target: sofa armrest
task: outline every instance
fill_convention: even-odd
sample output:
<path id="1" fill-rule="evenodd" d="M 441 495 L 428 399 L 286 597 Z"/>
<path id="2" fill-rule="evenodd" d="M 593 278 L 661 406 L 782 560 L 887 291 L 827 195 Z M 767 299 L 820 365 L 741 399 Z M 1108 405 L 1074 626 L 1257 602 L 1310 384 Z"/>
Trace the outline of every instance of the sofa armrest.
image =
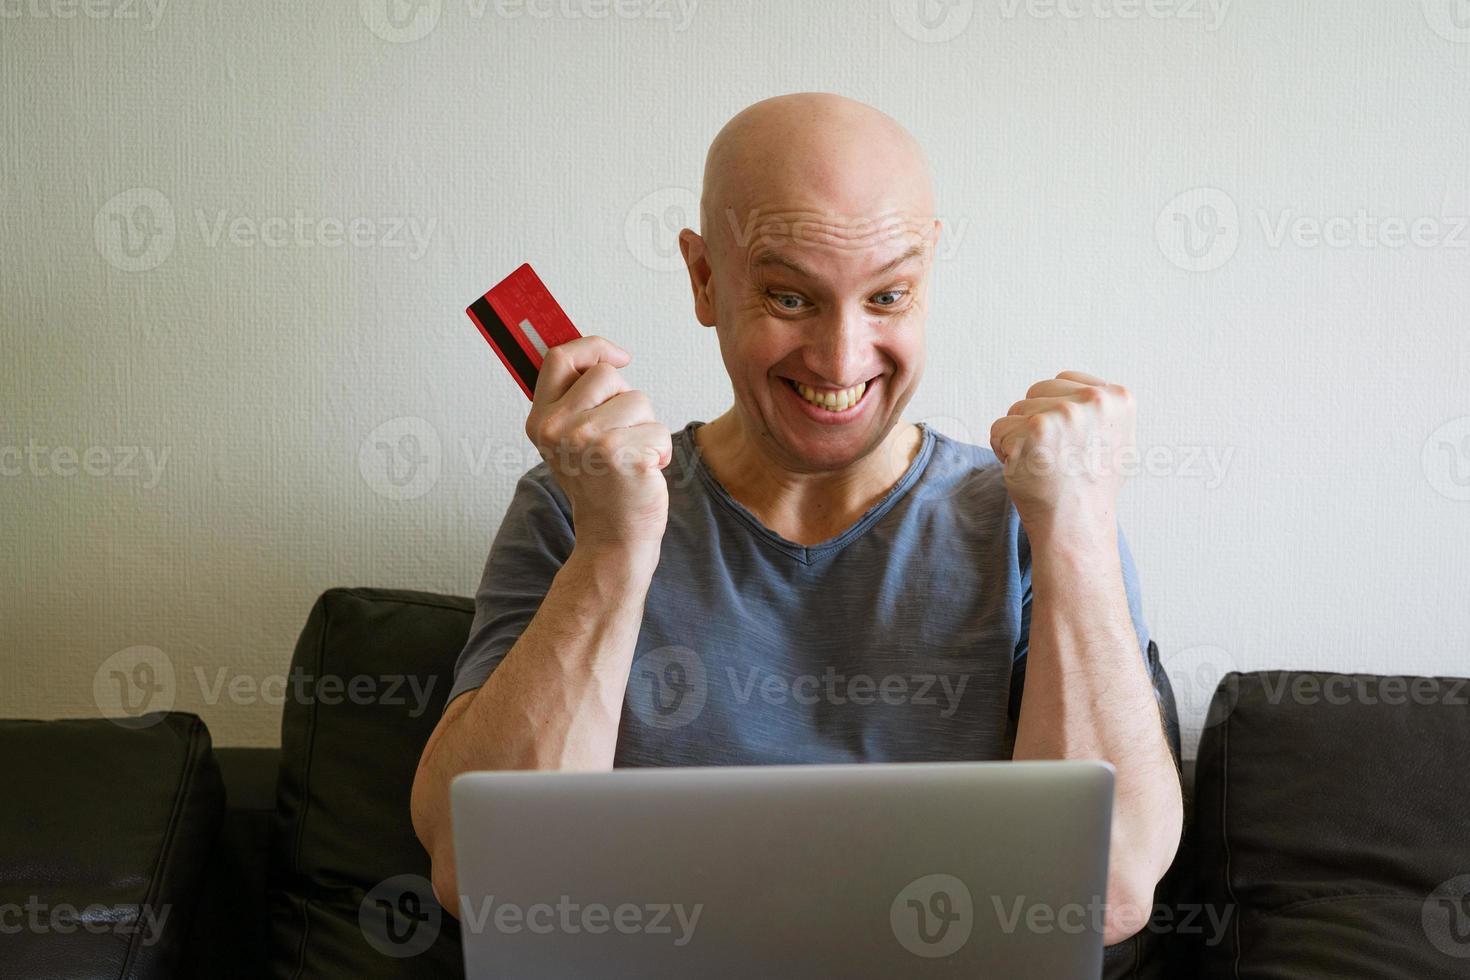
<path id="1" fill-rule="evenodd" d="M 1466 895 L 1470 892 L 1470 811 L 1465 806 L 1464 761 L 1470 749 L 1470 679 L 1294 671 L 1229 673 L 1216 692 L 1199 749 L 1196 794 L 1201 900 L 1223 925 L 1202 950 L 1199 978 L 1258 976 L 1275 978 L 1372 977 L 1376 980 L 1464 979 L 1470 966 L 1470 931 L 1465 928 Z"/>
<path id="2" fill-rule="evenodd" d="M 0 858 L 0 909 L 5 913 L 4 973 L 11 976 L 140 980 L 173 976 L 182 955 L 204 862 L 218 831 L 224 795 L 207 728 L 197 716 L 181 713 L 154 713 L 125 720 L 0 721 L 0 748 L 12 771 L 5 807 L 0 807 L 0 840 L 8 844 Z"/>

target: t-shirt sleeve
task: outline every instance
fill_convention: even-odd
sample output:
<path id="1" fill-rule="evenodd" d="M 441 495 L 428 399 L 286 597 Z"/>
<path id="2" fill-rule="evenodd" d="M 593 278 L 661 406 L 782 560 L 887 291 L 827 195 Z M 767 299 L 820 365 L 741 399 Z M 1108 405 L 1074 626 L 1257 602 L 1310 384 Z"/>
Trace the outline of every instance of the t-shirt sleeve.
<path id="1" fill-rule="evenodd" d="M 474 599 L 475 609 L 467 641 L 457 660 L 447 704 L 460 695 L 483 685 L 532 620 L 558 573 L 570 555 L 575 539 L 566 500 L 544 462 L 520 477 L 492 545 Z"/>

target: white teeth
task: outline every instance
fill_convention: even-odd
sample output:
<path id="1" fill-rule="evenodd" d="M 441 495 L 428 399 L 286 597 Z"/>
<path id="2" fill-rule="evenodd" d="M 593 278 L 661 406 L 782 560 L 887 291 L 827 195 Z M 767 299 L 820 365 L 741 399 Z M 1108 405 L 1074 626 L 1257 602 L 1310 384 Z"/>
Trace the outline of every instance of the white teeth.
<path id="1" fill-rule="evenodd" d="M 866 387 L 866 382 L 861 382 L 856 386 L 835 392 L 818 392 L 806 385 L 796 382 L 795 387 L 805 400 L 831 411 L 842 411 L 857 403 L 862 397 Z"/>

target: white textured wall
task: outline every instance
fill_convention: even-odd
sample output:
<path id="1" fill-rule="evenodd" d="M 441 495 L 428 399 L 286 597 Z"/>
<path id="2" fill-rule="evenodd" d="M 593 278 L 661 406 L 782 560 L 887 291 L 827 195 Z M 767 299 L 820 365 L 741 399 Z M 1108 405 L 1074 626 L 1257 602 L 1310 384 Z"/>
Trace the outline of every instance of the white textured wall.
<path id="1" fill-rule="evenodd" d="M 705 145 L 729 114 L 770 93 L 823 88 L 867 100 L 904 121 L 930 151 L 948 230 L 937 275 L 927 378 L 908 415 L 984 444 L 990 422 L 1034 381 L 1074 367 L 1128 383 L 1141 400 L 1140 444 L 1157 453 L 1125 491 L 1124 523 L 1141 570 L 1146 614 L 1194 720 L 1221 669 L 1282 666 L 1466 674 L 1470 614 L 1470 5 L 1463 1 L 1106 0 L 935 2 L 926 28 L 913 3 L 534 0 L 431 0 L 395 26 L 375 3 L 0 0 L 0 226 L 3 230 L 0 584 L 1 716 L 95 715 L 111 669 L 157 647 L 176 677 L 176 706 L 201 712 L 222 744 L 274 744 L 279 720 L 275 685 L 315 595 L 344 583 L 470 593 L 516 477 L 537 459 L 520 431 L 527 406 L 461 309 L 522 259 L 534 262 L 584 332 L 605 333 L 636 353 L 628 373 L 672 427 L 720 413 L 730 396 L 712 334 L 694 324 L 671 233 L 691 218 Z M 429 463 L 403 488 L 388 481 L 376 444 L 414 434 Z"/>

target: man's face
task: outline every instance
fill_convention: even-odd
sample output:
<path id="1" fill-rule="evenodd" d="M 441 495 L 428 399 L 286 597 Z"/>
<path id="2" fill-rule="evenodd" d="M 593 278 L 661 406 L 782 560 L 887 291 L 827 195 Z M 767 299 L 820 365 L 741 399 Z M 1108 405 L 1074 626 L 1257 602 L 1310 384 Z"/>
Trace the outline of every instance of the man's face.
<path id="1" fill-rule="evenodd" d="M 714 251 L 712 286 L 714 320 L 738 409 L 753 432 L 793 470 L 841 469 L 882 445 L 917 388 L 924 367 L 924 332 L 930 266 L 939 231 L 937 220 L 898 213 L 855 217 L 821 214 L 808 209 L 772 210 L 741 216 L 726 214 L 716 233 L 727 236 L 725 248 Z"/>

